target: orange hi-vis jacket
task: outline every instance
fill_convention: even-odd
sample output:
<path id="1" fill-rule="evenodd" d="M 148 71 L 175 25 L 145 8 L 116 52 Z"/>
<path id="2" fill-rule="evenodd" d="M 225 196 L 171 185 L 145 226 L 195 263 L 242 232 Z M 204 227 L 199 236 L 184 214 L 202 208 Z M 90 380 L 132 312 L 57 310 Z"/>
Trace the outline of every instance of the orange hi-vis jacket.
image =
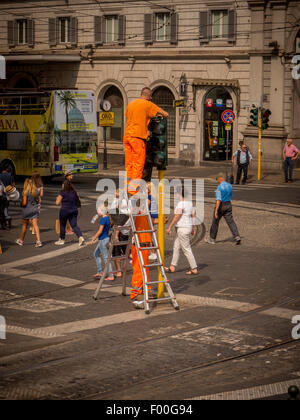
<path id="1" fill-rule="evenodd" d="M 145 141 L 147 140 L 149 133 L 148 126 L 150 122 L 150 119 L 157 115 L 160 108 L 152 102 L 141 98 L 130 102 L 125 112 L 126 119 L 126 127 L 123 142 L 124 140 L 125 158 L 125 169 L 127 173 L 127 178 L 128 192 L 136 192 L 138 186 L 138 182 L 131 182 L 134 180 L 138 180 L 142 179 L 142 175 L 145 163 L 146 155 L 146 146 Z"/>
<path id="2" fill-rule="evenodd" d="M 143 293 L 143 278 L 142 271 L 140 265 L 136 247 L 134 244 L 132 247 L 132 265 L 133 269 L 132 284 L 132 288 L 130 298 L 133 299 L 138 295 Z M 138 216 L 135 220 L 136 231 L 145 230 L 150 230 L 148 221 L 147 216 Z M 151 233 L 140 233 L 138 235 L 140 244 L 147 244 L 151 247 L 152 237 Z M 142 251 L 143 259 L 145 265 L 149 265 L 149 256 L 150 250 Z M 149 278 L 149 268 L 146 268 L 147 276 L 147 281 Z M 149 284 L 148 289 L 150 292 L 151 288 Z"/>

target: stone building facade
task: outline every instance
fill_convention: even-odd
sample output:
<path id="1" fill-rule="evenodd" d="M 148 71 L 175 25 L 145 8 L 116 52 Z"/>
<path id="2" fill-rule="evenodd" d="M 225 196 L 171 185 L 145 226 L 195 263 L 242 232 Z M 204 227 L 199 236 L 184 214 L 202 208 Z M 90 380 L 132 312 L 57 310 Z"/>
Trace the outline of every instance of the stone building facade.
<path id="1" fill-rule="evenodd" d="M 291 136 L 300 148 L 300 80 L 292 76 L 292 61 L 300 47 L 300 2 L 295 0 L 188 0 L 184 2 L 177 0 L 146 1 L 142 0 L 65 0 L 25 1 L 2 1 L 0 5 L 0 53 L 6 60 L 6 80 L 0 80 L 0 90 L 14 89 L 45 90 L 54 89 L 90 89 L 96 94 L 98 111 L 102 99 L 110 99 L 115 116 L 115 125 L 108 130 L 108 160 L 123 161 L 122 137 L 125 123 L 124 111 L 128 103 L 139 96 L 142 87 L 147 86 L 153 88 L 153 100 L 171 114 L 168 123 L 169 158 L 173 162 L 196 166 L 213 161 L 226 159 L 225 145 L 228 140 L 231 149 L 236 149 L 239 141 L 244 139 L 249 146 L 253 157 L 257 157 L 258 131 L 248 123 L 251 104 L 260 105 L 271 110 L 270 127 L 263 132 L 262 149 L 262 168 L 280 170 L 282 164 L 281 151 L 287 136 Z M 230 130 L 226 131 L 221 116 L 223 109 L 231 109 L 236 115 Z M 184 99 L 184 108 L 174 108 L 174 100 Z M 103 132 L 99 127 L 99 151 L 103 149 Z"/>

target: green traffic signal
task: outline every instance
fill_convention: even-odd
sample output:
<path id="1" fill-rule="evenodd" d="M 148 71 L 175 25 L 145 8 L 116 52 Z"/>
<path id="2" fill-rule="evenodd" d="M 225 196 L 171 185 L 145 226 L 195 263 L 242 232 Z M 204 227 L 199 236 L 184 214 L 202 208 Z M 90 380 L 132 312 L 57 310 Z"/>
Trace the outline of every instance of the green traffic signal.
<path id="1" fill-rule="evenodd" d="M 250 111 L 250 125 L 254 126 L 258 126 L 258 116 L 259 112 L 258 108 L 252 108 Z"/>

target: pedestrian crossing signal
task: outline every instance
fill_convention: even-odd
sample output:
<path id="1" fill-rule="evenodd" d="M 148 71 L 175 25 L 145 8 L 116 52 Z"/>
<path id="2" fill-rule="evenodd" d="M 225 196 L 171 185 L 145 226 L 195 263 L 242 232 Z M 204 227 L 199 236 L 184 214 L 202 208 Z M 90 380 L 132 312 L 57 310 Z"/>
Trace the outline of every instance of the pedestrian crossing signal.
<path id="1" fill-rule="evenodd" d="M 268 108 L 267 110 L 263 110 L 262 117 L 262 129 L 267 129 L 269 126 L 269 117 L 271 114 L 271 112 Z"/>
<path id="2" fill-rule="evenodd" d="M 250 125 L 254 126 L 258 126 L 258 116 L 259 112 L 258 108 L 252 108 L 250 111 Z"/>

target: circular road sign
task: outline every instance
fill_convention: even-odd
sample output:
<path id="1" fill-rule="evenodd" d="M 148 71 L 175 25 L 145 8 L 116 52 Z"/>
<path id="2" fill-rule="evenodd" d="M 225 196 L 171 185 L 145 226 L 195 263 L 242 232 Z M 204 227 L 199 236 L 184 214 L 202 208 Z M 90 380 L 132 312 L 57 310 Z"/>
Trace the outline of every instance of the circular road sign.
<path id="1" fill-rule="evenodd" d="M 226 109 L 228 110 L 223 111 L 222 116 L 221 114 L 222 121 L 226 124 L 230 124 L 234 121 L 235 117 L 234 111 Z"/>

